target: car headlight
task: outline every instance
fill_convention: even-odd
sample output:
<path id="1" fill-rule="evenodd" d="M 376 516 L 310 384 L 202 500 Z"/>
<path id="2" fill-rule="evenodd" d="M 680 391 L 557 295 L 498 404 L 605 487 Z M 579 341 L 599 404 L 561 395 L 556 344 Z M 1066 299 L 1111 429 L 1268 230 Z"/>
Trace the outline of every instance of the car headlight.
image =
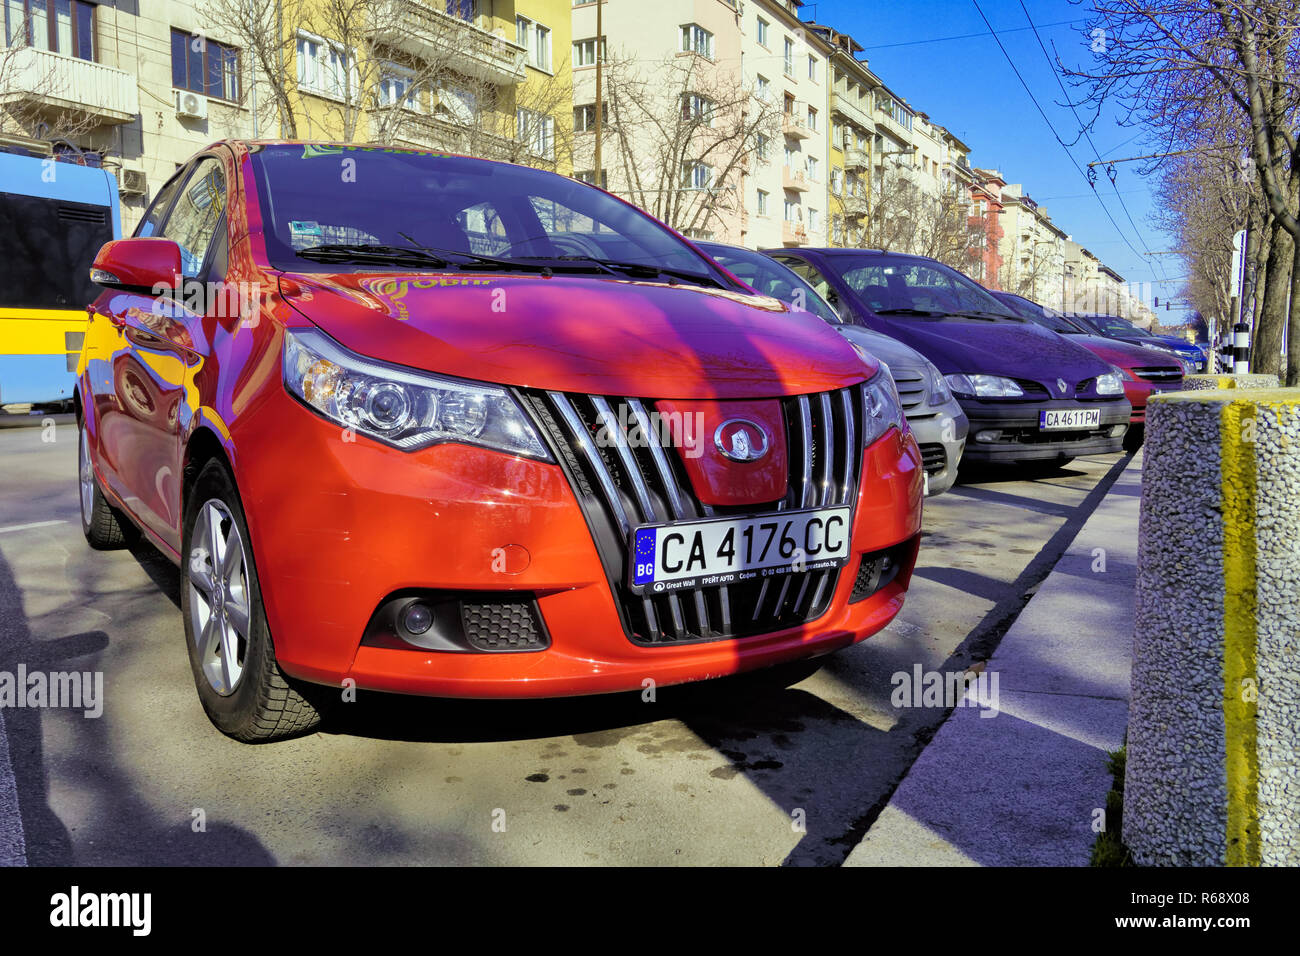
<path id="1" fill-rule="evenodd" d="M 891 426 L 903 430 L 905 426 L 905 420 L 895 382 L 887 365 L 882 361 L 880 370 L 863 385 L 864 404 L 863 427 L 863 447 L 868 446 L 882 437 Z"/>
<path id="2" fill-rule="evenodd" d="M 352 353 L 321 332 L 300 330 L 286 332 L 283 353 L 283 377 L 287 389 L 312 409 L 341 426 L 408 452 L 447 441 L 469 444 L 545 461 L 553 460 L 534 429 L 510 394 L 501 387 L 447 378 L 387 364 Z"/>
<path id="3" fill-rule="evenodd" d="M 984 398 L 1022 397 L 1025 393 L 1014 380 L 999 376 L 980 374 L 950 374 L 945 377 L 948 384 L 954 394 L 959 396 Z"/>
<path id="4" fill-rule="evenodd" d="M 926 362 L 930 377 L 929 403 L 934 406 L 940 406 L 948 403 L 953 399 L 953 394 L 946 379 L 938 369 L 932 363 Z"/>
<path id="5" fill-rule="evenodd" d="M 1118 367 L 1112 367 L 1112 371 L 1098 376 L 1096 382 L 1096 390 L 1098 395 L 1121 395 L 1124 391 L 1124 374 Z"/>

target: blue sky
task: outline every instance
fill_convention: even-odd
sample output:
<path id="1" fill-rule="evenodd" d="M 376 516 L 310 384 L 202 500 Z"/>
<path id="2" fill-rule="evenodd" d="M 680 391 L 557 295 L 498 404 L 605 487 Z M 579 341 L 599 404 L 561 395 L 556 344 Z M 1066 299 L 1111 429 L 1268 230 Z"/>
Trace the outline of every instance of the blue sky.
<path id="1" fill-rule="evenodd" d="M 1118 197 L 1101 169 L 1095 193 L 1053 136 L 981 18 L 973 0 L 818 0 L 805 4 L 802 15 L 850 34 L 867 49 L 859 55 L 879 77 L 910 104 L 953 132 L 970 146 L 973 166 L 997 168 L 1009 183 L 1021 183 L 1058 225 L 1131 283 L 1153 283 L 1141 297 L 1161 296 L 1160 320 L 1173 321 L 1176 313 L 1164 311 L 1165 298 L 1177 293 L 1181 282 L 1159 282 L 1184 275 L 1183 263 L 1175 256 L 1144 257 L 1143 252 L 1168 250 L 1171 241 L 1149 223 L 1154 180 L 1140 176 L 1140 162 L 1116 165 Z M 1060 137 L 1069 145 L 1079 136 L 1079 125 L 1054 77 L 1054 63 L 1044 56 L 1019 0 L 977 0 Z M 1049 54 L 1078 65 L 1088 57 L 1091 38 L 1082 31 L 1092 3 L 1073 4 L 1065 0 L 1023 0 Z M 1139 128 L 1119 126 L 1112 113 L 1098 121 L 1090 135 L 1103 160 L 1151 152 Z M 1097 158 L 1087 140 L 1081 139 L 1068 149 L 1080 168 Z M 1095 196 L 1100 196 L 1119 228 L 1111 223 Z"/>

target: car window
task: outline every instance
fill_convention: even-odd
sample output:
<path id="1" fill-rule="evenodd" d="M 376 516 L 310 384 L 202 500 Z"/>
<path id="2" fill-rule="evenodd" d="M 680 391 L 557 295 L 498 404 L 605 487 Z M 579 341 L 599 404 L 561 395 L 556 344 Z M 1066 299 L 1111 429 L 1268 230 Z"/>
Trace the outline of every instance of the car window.
<path id="1" fill-rule="evenodd" d="M 804 279 L 785 264 L 760 253 L 717 244 L 699 243 L 700 247 L 717 261 L 760 293 L 781 300 L 795 310 L 811 312 L 829 324 L 838 325 L 843 321 L 825 300 Z"/>
<path id="2" fill-rule="evenodd" d="M 878 313 L 894 310 L 916 310 L 921 312 L 948 313 L 972 312 L 1000 316 L 1017 321 L 1024 321 L 989 293 L 960 273 L 932 260 L 874 254 L 870 256 L 837 256 L 834 263 L 841 278 L 869 308 Z"/>
<path id="3" fill-rule="evenodd" d="M 161 235 L 177 242 L 181 250 L 182 274 L 187 277 L 197 277 L 206 259 L 225 209 L 226 200 L 225 179 L 221 163 L 213 158 L 205 158 L 199 162 L 185 184 L 163 226 Z"/>
<path id="4" fill-rule="evenodd" d="M 792 257 L 776 257 L 777 261 L 791 269 L 806 282 L 823 298 L 835 306 L 838 301 L 838 295 L 833 287 L 822 273 L 814 266 L 805 260 Z"/>
<path id="5" fill-rule="evenodd" d="M 157 234 L 158 228 L 185 176 L 184 171 L 179 171 L 162 187 L 134 232 L 134 237 L 150 237 Z"/>

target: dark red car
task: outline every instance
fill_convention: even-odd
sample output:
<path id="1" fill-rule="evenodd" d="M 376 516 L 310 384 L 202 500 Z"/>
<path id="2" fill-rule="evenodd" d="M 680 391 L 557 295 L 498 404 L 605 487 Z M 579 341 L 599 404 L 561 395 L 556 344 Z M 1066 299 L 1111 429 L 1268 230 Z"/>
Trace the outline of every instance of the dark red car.
<path id="1" fill-rule="evenodd" d="M 1074 322 L 1059 312 L 1012 293 L 996 291 L 992 295 L 1019 315 L 1060 334 L 1068 336 L 1123 372 L 1125 394 L 1132 407 L 1131 426 L 1126 438 L 1126 447 L 1134 448 L 1141 445 L 1144 431 L 1145 409 L 1149 395 L 1163 391 L 1174 391 L 1182 388 L 1184 368 L 1179 360 L 1168 353 L 1093 334 L 1083 326 Z"/>
<path id="2" fill-rule="evenodd" d="M 889 373 L 820 320 L 754 292 L 660 222 L 597 188 L 539 169 L 413 150 L 321 144 L 224 142 L 203 150 L 162 187 L 133 238 L 106 244 L 92 270 L 103 291 L 93 305 L 77 380 L 83 532 L 93 547 L 118 547 L 135 528 L 180 567 L 183 629 L 199 698 L 217 728 L 244 741 L 307 731 L 342 685 L 389 692 L 479 698 L 560 696 L 625 690 L 697 680 L 832 652 L 874 634 L 900 611 L 919 545 L 923 466 Z"/>

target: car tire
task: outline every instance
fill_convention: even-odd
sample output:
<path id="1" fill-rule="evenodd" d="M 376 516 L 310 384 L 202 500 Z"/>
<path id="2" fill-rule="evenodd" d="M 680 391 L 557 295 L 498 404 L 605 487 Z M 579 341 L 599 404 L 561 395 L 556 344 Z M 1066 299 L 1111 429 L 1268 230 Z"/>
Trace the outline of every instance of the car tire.
<path id="1" fill-rule="evenodd" d="M 242 742 L 268 742 L 306 734 L 316 727 L 322 716 L 322 707 L 307 696 L 311 693 L 285 677 L 278 665 L 261 595 L 246 519 L 234 481 L 224 463 L 215 459 L 205 464 L 188 495 L 183 526 L 181 604 L 187 649 L 198 695 L 209 720 L 224 734 Z"/>
<path id="2" fill-rule="evenodd" d="M 108 503 L 99 485 L 90 456 L 88 431 L 84 419 L 78 425 L 78 468 L 81 527 L 87 543 L 96 550 L 114 550 L 127 547 L 134 539 L 133 529 L 128 520 Z"/>

